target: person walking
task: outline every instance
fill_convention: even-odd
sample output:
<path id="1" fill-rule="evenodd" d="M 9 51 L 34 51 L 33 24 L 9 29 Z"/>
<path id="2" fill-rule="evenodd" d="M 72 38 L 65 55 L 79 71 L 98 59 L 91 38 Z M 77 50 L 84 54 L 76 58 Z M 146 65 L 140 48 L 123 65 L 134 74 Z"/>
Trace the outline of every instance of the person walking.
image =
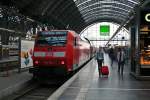
<path id="1" fill-rule="evenodd" d="M 122 75 L 123 73 L 125 61 L 125 55 L 124 51 L 120 48 L 118 48 L 117 58 L 118 64 L 118 71 L 120 74 L 120 71 Z"/>
<path id="2" fill-rule="evenodd" d="M 109 52 L 109 56 L 111 61 L 111 65 L 113 68 L 113 63 L 115 59 L 114 50 L 112 47 Z"/>
<path id="3" fill-rule="evenodd" d="M 100 74 L 101 76 L 100 68 L 102 67 L 102 63 L 104 63 L 104 55 L 102 49 L 103 48 L 99 48 L 99 50 L 96 54 L 96 58 L 98 65 L 99 76 Z"/>

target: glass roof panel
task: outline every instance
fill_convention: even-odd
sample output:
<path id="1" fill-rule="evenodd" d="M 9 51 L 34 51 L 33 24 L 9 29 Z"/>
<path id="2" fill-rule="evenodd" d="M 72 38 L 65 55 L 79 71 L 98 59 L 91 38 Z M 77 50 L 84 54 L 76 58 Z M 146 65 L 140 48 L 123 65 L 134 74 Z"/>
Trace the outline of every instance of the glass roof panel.
<path id="1" fill-rule="evenodd" d="M 108 19 L 106 18 L 114 20 L 119 20 L 120 22 L 125 21 L 125 18 L 119 16 L 113 15 L 110 16 L 110 14 L 103 14 L 102 16 L 98 15 L 88 17 L 84 19 L 86 22 L 97 19 Z"/>
<path id="2" fill-rule="evenodd" d="M 134 7 L 140 3 L 139 0 L 74 0 L 84 20 L 85 18 L 86 22 L 90 19 L 94 20 L 95 17 L 95 21 L 96 20 L 100 18 L 104 18 L 102 17 L 98 17 L 101 16 L 110 16 L 112 17 L 107 17 L 109 20 L 113 18 L 113 19 L 117 19 L 121 21 L 120 22 L 123 20 L 125 20 L 129 17 L 131 17 L 128 15 L 132 15 L 129 13 L 132 11 L 134 11 Z M 120 18 L 121 17 L 123 18 Z"/>
<path id="3" fill-rule="evenodd" d="M 111 5 L 112 6 L 106 5 L 104 6 L 99 6 L 89 9 L 83 10 L 85 11 L 80 11 L 82 14 L 87 12 L 94 11 L 95 9 L 95 11 L 103 9 L 114 9 L 121 12 L 125 12 L 129 13 L 130 11 L 122 8 Z"/>
<path id="4" fill-rule="evenodd" d="M 95 14 L 85 17 L 84 16 L 84 20 L 88 20 L 87 19 L 95 17 L 96 18 L 104 18 L 105 16 L 109 16 L 109 18 L 116 19 L 120 18 L 125 19 L 127 17 L 116 15 L 118 14 L 105 13 L 101 13 L 103 14 Z M 111 15 L 111 16 L 110 17 L 110 15 Z"/>
<path id="5" fill-rule="evenodd" d="M 100 1 L 102 2 L 96 2 L 92 4 L 89 5 L 77 6 L 79 9 L 81 11 L 85 9 L 87 9 L 91 7 L 99 6 L 106 5 L 114 5 L 122 7 L 120 8 L 132 9 L 133 7 L 134 6 L 129 6 L 129 5 L 122 3 L 114 2 L 110 1 L 112 2 Z"/>
<path id="6" fill-rule="evenodd" d="M 112 1 L 110 2 L 116 1 L 126 3 L 129 5 L 132 4 L 139 4 L 140 3 L 139 0 L 101 0 L 102 1 Z M 74 0 L 77 5 L 81 5 L 92 1 L 96 1 L 94 2 L 101 1 L 99 0 Z"/>

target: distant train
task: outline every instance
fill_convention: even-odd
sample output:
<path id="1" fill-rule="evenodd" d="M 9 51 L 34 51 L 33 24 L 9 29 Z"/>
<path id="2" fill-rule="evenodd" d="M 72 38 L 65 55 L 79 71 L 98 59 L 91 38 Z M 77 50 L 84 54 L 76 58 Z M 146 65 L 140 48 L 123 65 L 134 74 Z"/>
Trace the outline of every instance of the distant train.
<path id="1" fill-rule="evenodd" d="M 34 76 L 43 75 L 49 75 L 54 74 L 63 75 L 67 75 L 78 69 L 81 65 L 88 61 L 91 57 L 93 57 L 96 51 L 94 47 L 92 47 L 88 41 L 83 41 L 78 34 L 73 31 L 69 30 L 53 30 L 49 31 L 43 31 L 38 33 L 36 39 L 35 37 L 35 42 L 32 59 L 33 59 L 33 68 L 30 68 L 29 71 L 31 74 L 32 72 Z"/>

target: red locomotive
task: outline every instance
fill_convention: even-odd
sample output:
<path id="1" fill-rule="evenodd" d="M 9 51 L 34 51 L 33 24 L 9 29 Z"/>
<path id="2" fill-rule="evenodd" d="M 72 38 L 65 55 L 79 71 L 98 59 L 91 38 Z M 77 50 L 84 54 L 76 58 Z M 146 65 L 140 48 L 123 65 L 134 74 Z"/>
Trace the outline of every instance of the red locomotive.
<path id="1" fill-rule="evenodd" d="M 33 68 L 30 68 L 29 72 L 32 73 L 34 74 L 32 75 L 42 75 L 61 74 L 65 75 L 74 71 L 80 67 L 83 64 L 90 59 L 92 54 L 94 50 L 92 49 L 92 52 L 90 48 L 93 48 L 89 43 L 88 41 L 83 41 L 78 34 L 73 31 L 67 30 L 52 30 L 50 31 L 45 31 L 39 32 L 35 40 L 35 42 L 32 59 L 33 59 Z"/>

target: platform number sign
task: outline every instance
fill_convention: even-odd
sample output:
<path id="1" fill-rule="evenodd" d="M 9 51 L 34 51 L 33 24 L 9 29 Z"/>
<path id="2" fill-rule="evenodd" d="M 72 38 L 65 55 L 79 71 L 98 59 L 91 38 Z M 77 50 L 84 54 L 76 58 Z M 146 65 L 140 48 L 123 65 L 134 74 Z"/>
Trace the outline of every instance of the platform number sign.
<path id="1" fill-rule="evenodd" d="M 100 25 L 100 36 L 109 36 L 110 30 L 110 26 L 108 25 Z"/>

